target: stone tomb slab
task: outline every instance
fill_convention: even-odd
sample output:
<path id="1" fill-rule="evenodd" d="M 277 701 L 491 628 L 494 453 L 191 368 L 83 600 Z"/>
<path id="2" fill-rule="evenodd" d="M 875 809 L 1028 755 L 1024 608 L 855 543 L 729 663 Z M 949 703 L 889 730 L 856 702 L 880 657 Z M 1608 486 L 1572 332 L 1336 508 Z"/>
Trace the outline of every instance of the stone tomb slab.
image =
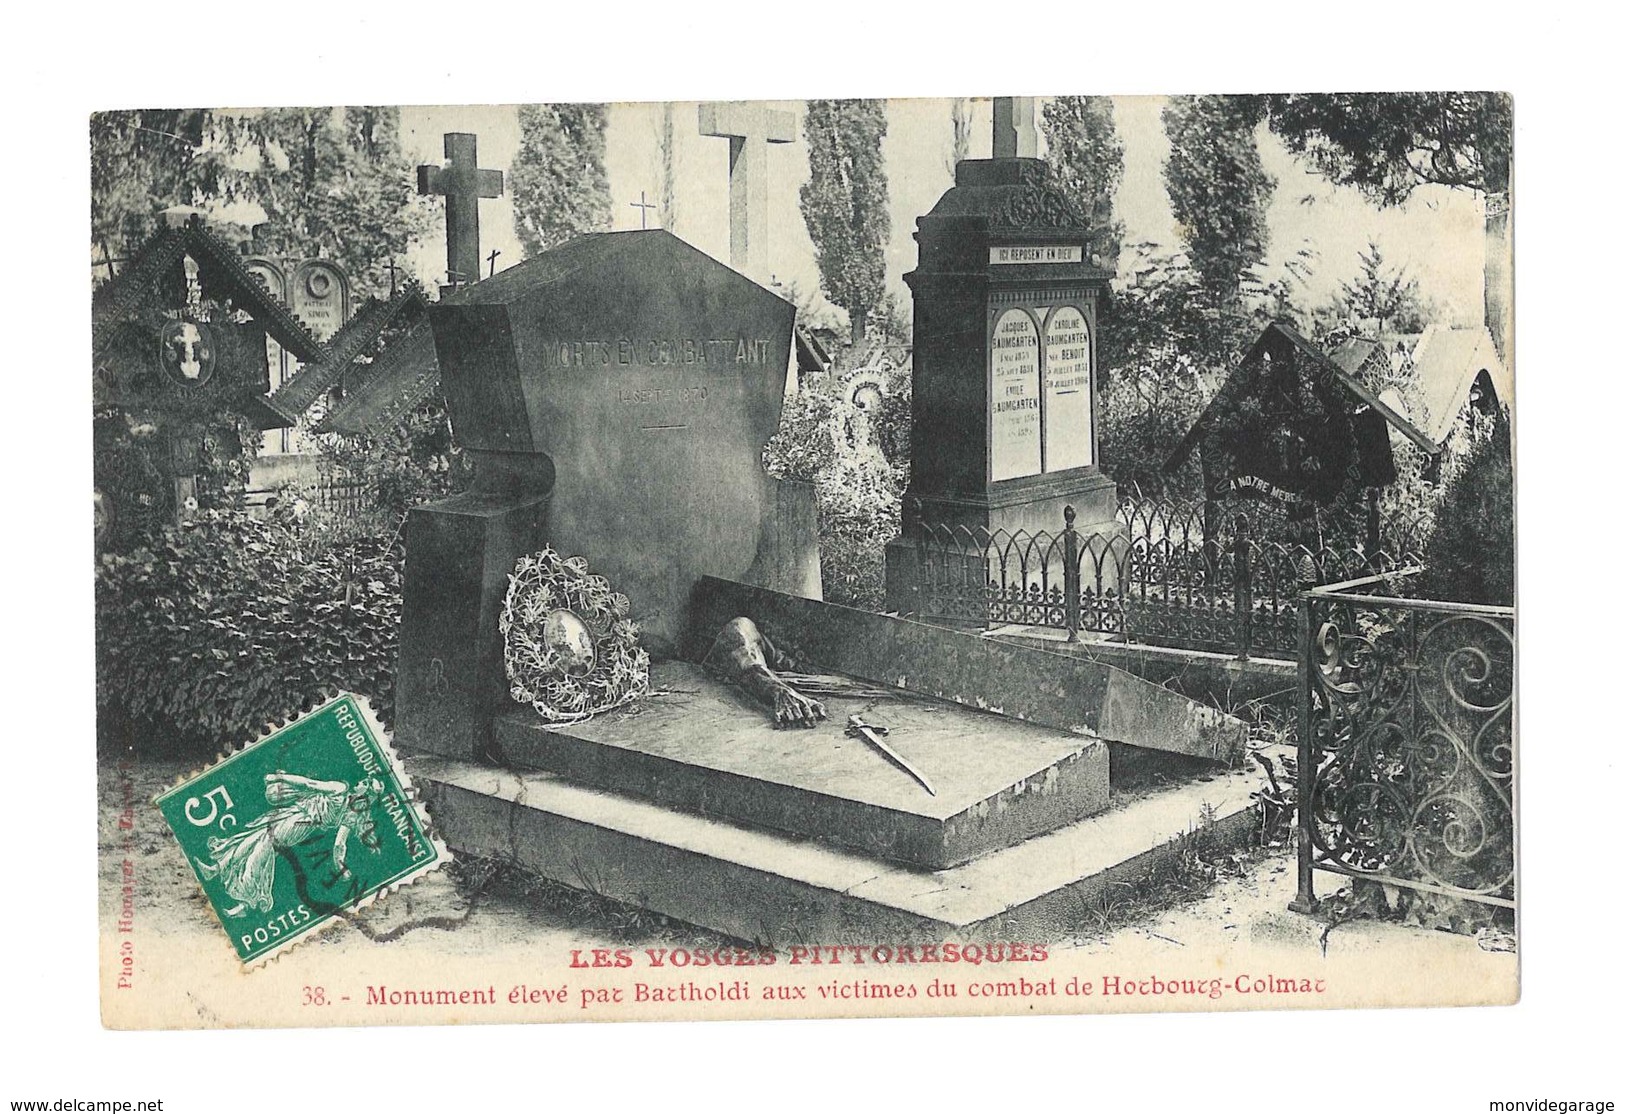
<path id="1" fill-rule="evenodd" d="M 823 698 L 830 718 L 813 729 L 778 729 L 741 692 L 685 662 L 667 661 L 653 667 L 651 696 L 634 706 L 572 725 L 545 725 L 530 711 L 515 709 L 496 718 L 495 738 L 505 761 L 556 773 L 575 783 L 632 795 L 677 808 L 848 847 L 877 857 L 928 869 L 943 869 L 1100 812 L 1108 803 L 1109 758 L 1103 741 L 906 694 Z M 844 735 L 849 714 L 890 728 L 889 743 L 922 771 L 938 792 L 935 797 L 864 741 Z"/>
<path id="2" fill-rule="evenodd" d="M 704 653 L 706 631 L 716 631 L 733 616 L 748 616 L 777 647 L 814 669 L 863 678 L 887 687 L 1003 714 L 1006 719 L 1038 723 L 1111 742 L 1223 762 L 1238 762 L 1247 750 L 1247 725 L 1237 718 L 1099 661 L 1000 642 L 969 633 L 706 577 L 696 589 L 688 657 L 697 658 Z"/>

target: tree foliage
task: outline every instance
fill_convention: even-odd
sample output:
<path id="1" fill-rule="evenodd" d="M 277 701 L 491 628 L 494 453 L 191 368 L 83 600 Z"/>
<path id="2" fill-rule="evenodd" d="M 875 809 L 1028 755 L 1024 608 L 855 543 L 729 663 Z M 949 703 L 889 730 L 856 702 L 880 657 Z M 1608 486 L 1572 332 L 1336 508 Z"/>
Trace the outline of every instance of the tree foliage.
<path id="1" fill-rule="evenodd" d="M 1198 276 L 1188 264 L 1152 255 L 1133 268 L 1130 282 L 1114 295 L 1108 312 L 1102 317 L 1099 434 L 1102 465 L 1125 492 L 1160 497 L 1199 498 L 1202 493 L 1201 474 L 1189 466 L 1177 476 L 1165 476 L 1161 467 L 1200 414 L 1220 378 L 1245 341 L 1239 319 L 1221 314 Z"/>
<path id="2" fill-rule="evenodd" d="M 91 121 L 92 248 L 127 255 L 156 230 L 159 211 L 177 203 L 206 209 L 236 202 L 254 203 L 264 210 L 263 243 L 268 251 L 290 259 L 321 255 L 340 264 L 360 292 L 387 290 L 386 265 L 428 228 L 429 211 L 414 192 L 411 166 L 400 149 L 398 108 L 361 105 L 342 109 L 323 107 L 256 111 L 140 110 L 98 113 Z"/>
<path id="3" fill-rule="evenodd" d="M 1370 241 L 1366 250 L 1359 254 L 1360 271 L 1353 281 L 1341 283 L 1337 307 L 1344 318 L 1356 321 L 1376 320 L 1380 332 L 1419 333 L 1426 329 L 1428 313 L 1421 297 L 1419 283 L 1402 269 L 1395 269 L 1384 258 L 1378 243 Z"/>
<path id="4" fill-rule="evenodd" d="M 1477 92 L 1425 92 L 1388 94 L 1282 94 L 1265 97 L 1271 128 L 1293 152 L 1305 156 L 1318 171 L 1339 184 L 1353 185 L 1381 205 L 1403 203 L 1418 185 L 1429 183 L 1490 192 L 1506 190 L 1511 170 L 1511 98 L 1505 94 Z"/>
<path id="5" fill-rule="evenodd" d="M 881 144 L 888 130 L 884 100 L 809 100 L 803 126 L 811 175 L 799 194 L 801 210 L 814 248 L 823 290 L 830 301 L 848 312 L 854 345 L 861 343 L 867 318 L 885 297 L 885 248 L 891 233 L 887 200 L 888 186 Z"/>
<path id="6" fill-rule="evenodd" d="M 1108 270 L 1114 270 L 1120 253 L 1124 226 L 1114 215 L 1114 199 L 1124 173 L 1124 148 L 1116 130 L 1112 99 L 1105 96 L 1061 96 L 1047 101 L 1041 117 L 1048 146 L 1046 158 L 1052 167 L 1057 185 L 1089 220 L 1091 247 Z"/>
<path id="7" fill-rule="evenodd" d="M 1435 527 L 1423 554 L 1427 572 L 1423 593 L 1433 598 L 1506 606 L 1513 604 L 1515 555 L 1514 538 L 1514 493 L 1510 422 L 1503 414 L 1491 435 L 1476 442 L 1458 473 L 1448 481 L 1442 493 Z"/>
<path id="8" fill-rule="evenodd" d="M 1203 95 L 1172 97 L 1161 115 L 1171 149 L 1163 174 L 1174 217 L 1179 224 L 1193 269 L 1217 305 L 1232 311 L 1239 307 L 1243 281 L 1264 257 L 1270 236 L 1265 214 L 1276 182 L 1262 167 L 1255 135 L 1265 107 L 1260 97 L 1237 95 Z"/>
<path id="9" fill-rule="evenodd" d="M 606 230 L 610 225 L 609 188 L 605 160 L 606 107 L 601 104 L 538 104 L 519 107 L 521 142 L 509 175 L 516 230 L 526 256 L 534 256 L 584 233 Z"/>

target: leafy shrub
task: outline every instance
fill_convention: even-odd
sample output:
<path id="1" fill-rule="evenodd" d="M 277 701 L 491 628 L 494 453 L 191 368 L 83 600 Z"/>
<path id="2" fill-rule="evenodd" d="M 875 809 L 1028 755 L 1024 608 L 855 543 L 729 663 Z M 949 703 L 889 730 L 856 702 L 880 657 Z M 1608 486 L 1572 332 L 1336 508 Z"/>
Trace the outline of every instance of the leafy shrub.
<path id="1" fill-rule="evenodd" d="M 376 433 L 352 435 L 325 434 L 320 442 L 323 466 L 352 477 L 364 484 L 371 507 L 369 527 L 385 535 L 397 529 L 410 508 L 466 489 L 472 479 L 472 464 L 453 440 L 444 399 L 436 395 L 397 422 Z M 311 492 L 299 491 L 287 493 L 310 500 Z"/>
<path id="2" fill-rule="evenodd" d="M 1424 594 L 1433 598 L 1484 604 L 1512 605 L 1514 594 L 1513 473 L 1509 418 L 1501 417 L 1491 435 L 1473 445 L 1459 471 L 1443 488 L 1435 526 L 1423 556 L 1427 571 Z"/>
<path id="3" fill-rule="evenodd" d="M 910 423 L 909 377 L 906 369 L 892 368 L 879 373 L 885 381 L 882 396 L 872 409 L 865 409 L 846 397 L 844 382 L 836 378 L 806 388 L 786 399 L 779 429 L 763 452 L 764 465 L 774 476 L 813 484 L 819 508 L 819 545 L 824 595 L 829 601 L 878 611 L 884 600 L 884 548 L 900 530 L 901 494 L 907 478 Z"/>
<path id="4" fill-rule="evenodd" d="M 401 600 L 401 551 L 397 545 L 366 536 L 339 537 L 303 527 L 291 510 L 263 522 L 238 511 L 206 511 L 187 524 L 166 527 L 126 554 L 104 554 L 96 571 L 97 693 L 100 707 L 128 718 L 149 742 L 184 748 L 222 748 L 241 743 L 340 688 L 368 697 L 387 724 L 392 715 Z"/>

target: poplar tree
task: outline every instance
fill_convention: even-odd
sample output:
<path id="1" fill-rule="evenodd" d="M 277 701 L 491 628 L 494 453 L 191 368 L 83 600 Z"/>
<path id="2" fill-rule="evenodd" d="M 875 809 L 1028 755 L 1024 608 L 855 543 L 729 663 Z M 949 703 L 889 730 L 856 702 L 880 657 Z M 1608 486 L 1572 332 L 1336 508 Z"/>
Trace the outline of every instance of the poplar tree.
<path id="1" fill-rule="evenodd" d="M 1057 185 L 1089 220 L 1091 248 L 1106 269 L 1115 271 L 1124 230 L 1122 222 L 1115 217 L 1114 200 L 1124 172 L 1124 148 L 1117 132 L 1111 98 L 1104 96 L 1064 96 L 1051 99 L 1042 110 L 1042 125 L 1047 141 L 1046 161 L 1051 165 Z"/>
<path id="2" fill-rule="evenodd" d="M 884 301 L 885 269 L 884 250 L 890 235 L 887 184 L 882 147 L 887 128 L 885 102 L 881 100 L 809 100 L 803 126 L 811 175 L 800 191 L 800 206 L 815 253 L 824 294 L 850 316 L 852 344 L 861 345 L 869 315 Z"/>
<path id="3" fill-rule="evenodd" d="M 607 113 L 603 104 L 539 104 L 519 107 L 521 142 L 509 174 L 516 232 L 526 257 L 534 256 L 584 233 L 606 230 L 610 224 L 609 184 L 604 160 Z"/>
<path id="4" fill-rule="evenodd" d="M 1161 116 L 1171 149 L 1163 172 L 1171 207 L 1187 249 L 1191 266 L 1216 308 L 1229 318 L 1241 316 L 1243 279 L 1263 260 L 1270 237 L 1265 214 L 1276 183 L 1262 168 L 1255 135 L 1265 107 L 1260 97 L 1237 95 L 1205 95 L 1171 97 Z"/>

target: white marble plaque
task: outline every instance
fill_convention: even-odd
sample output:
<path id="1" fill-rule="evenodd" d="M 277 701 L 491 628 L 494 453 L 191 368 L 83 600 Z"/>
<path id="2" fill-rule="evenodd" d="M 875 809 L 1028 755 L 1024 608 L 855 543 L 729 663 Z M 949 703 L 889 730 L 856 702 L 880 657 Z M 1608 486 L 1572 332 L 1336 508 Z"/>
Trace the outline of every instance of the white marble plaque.
<path id="1" fill-rule="evenodd" d="M 1021 264 L 1035 265 L 1078 263 L 1083 262 L 1083 246 L 1079 244 L 1065 245 L 1048 245 L 990 246 L 989 251 L 990 264 L 998 265 Z"/>
<path id="2" fill-rule="evenodd" d="M 1045 471 L 1051 472 L 1093 464 L 1093 426 L 1089 328 L 1081 310 L 1073 306 L 1059 306 L 1050 313 L 1046 323 L 1044 356 L 1045 398 L 1044 419 Z"/>
<path id="3" fill-rule="evenodd" d="M 1040 431 L 1039 340 L 1036 322 L 1026 310 L 1008 309 L 997 318 L 990 343 L 991 385 L 990 391 L 991 427 L 990 448 L 992 480 L 996 481 L 1037 474 L 1042 470 Z"/>

